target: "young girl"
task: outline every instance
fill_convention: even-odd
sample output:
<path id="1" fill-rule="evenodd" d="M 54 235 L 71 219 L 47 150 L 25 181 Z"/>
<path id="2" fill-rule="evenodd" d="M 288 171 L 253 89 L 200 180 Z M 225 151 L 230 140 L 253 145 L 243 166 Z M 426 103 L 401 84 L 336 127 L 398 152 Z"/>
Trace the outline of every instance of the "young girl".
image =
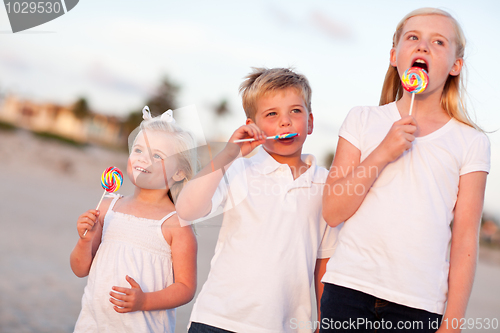
<path id="1" fill-rule="evenodd" d="M 474 277 L 478 246 L 478 230 L 482 210 L 486 178 L 490 165 L 489 140 L 469 118 L 464 104 L 461 80 L 465 42 L 462 31 L 456 20 L 443 10 L 423 8 L 412 12 L 400 22 L 394 35 L 388 70 L 379 107 L 358 107 L 351 110 L 340 130 L 338 147 L 323 196 L 323 215 L 329 225 L 335 226 L 344 221 L 336 250 L 329 262 L 323 280 L 325 287 L 321 303 L 321 332 L 351 329 L 368 332 L 402 331 L 421 332 L 447 331 L 457 327 L 463 320 Z M 402 89 L 400 76 L 413 65 L 425 68 L 430 76 L 427 90 L 415 96 L 414 115 L 409 117 L 411 95 Z"/>
<path id="2" fill-rule="evenodd" d="M 89 276 L 82 300 L 82 309 L 75 328 L 75 332 L 113 331 L 118 332 L 175 332 L 175 308 L 188 302 L 193 298 L 196 288 L 196 239 L 190 226 L 181 227 L 175 211 L 174 203 L 183 185 L 195 172 L 193 155 L 194 141 L 191 135 L 175 125 L 170 111 L 157 118 L 152 118 L 146 106 L 143 111 L 144 119 L 132 145 L 126 172 L 135 187 L 134 193 L 126 197 L 117 196 L 102 203 L 100 210 L 91 209 L 80 216 L 77 222 L 77 229 L 80 237 L 70 257 L 72 270 L 79 277 Z"/>

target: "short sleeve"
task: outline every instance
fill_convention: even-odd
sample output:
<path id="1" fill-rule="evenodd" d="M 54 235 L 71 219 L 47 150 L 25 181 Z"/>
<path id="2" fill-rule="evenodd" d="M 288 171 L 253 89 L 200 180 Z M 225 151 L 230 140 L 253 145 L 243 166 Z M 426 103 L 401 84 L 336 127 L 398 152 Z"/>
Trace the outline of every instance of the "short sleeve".
<path id="1" fill-rule="evenodd" d="M 224 205 L 227 197 L 228 186 L 227 181 L 227 173 L 226 176 L 223 176 L 212 198 L 212 207 L 210 212 L 209 215 L 213 214 L 220 206 Z M 218 172 L 222 172 L 220 169 Z"/>
<path id="2" fill-rule="evenodd" d="M 334 251 L 337 244 L 337 240 L 338 236 L 340 230 L 344 223 L 341 224 L 333 228 L 327 225 L 320 245 L 318 250 L 317 257 L 319 259 L 323 259 L 332 257 Z M 322 216 L 321 223 L 326 223 Z"/>
<path id="3" fill-rule="evenodd" d="M 246 167 L 244 161 L 247 159 L 239 158 L 234 161 L 224 174 L 212 198 L 212 208 L 210 212 L 207 216 L 209 216 L 216 212 L 219 207 L 223 207 L 223 212 L 233 208 L 238 204 L 243 201 L 248 194 L 247 178 L 245 172 Z M 222 172 L 220 169 L 218 172 Z"/>
<path id="4" fill-rule="evenodd" d="M 489 173 L 490 169 L 490 143 L 488 137 L 483 133 L 481 133 L 475 137 L 469 146 L 464 158 L 460 171 L 460 175 L 478 171 L 484 171 Z"/>
<path id="5" fill-rule="evenodd" d="M 361 120 L 363 109 L 362 107 L 356 107 L 351 109 L 343 123 L 339 131 L 339 136 L 347 140 L 357 148 L 361 150 L 360 145 L 360 136 L 362 123 Z"/>

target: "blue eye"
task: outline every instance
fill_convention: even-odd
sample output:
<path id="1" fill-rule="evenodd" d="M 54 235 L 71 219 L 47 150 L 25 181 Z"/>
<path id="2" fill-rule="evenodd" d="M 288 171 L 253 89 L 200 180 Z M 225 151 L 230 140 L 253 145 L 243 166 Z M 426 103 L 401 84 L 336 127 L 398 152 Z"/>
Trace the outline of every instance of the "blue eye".
<path id="1" fill-rule="evenodd" d="M 414 35 L 411 35 L 407 38 L 410 40 L 418 40 L 418 37 Z"/>
<path id="2" fill-rule="evenodd" d="M 156 154 L 153 155 L 154 158 L 162 160 L 163 159 L 160 155 Z"/>
<path id="3" fill-rule="evenodd" d="M 303 111 L 300 109 L 293 109 L 292 112 L 295 113 L 300 113 Z"/>
<path id="4" fill-rule="evenodd" d="M 275 112 L 268 112 L 270 113 L 266 114 L 266 118 L 268 116 L 273 116 L 278 114 Z"/>
<path id="5" fill-rule="evenodd" d="M 138 153 L 142 153 L 142 151 L 138 148 L 137 148 L 133 150 L 135 151 L 133 152 Z"/>
<path id="6" fill-rule="evenodd" d="M 444 46 L 444 42 L 440 40 L 436 40 L 435 43 L 442 46 L 443 44 Z"/>

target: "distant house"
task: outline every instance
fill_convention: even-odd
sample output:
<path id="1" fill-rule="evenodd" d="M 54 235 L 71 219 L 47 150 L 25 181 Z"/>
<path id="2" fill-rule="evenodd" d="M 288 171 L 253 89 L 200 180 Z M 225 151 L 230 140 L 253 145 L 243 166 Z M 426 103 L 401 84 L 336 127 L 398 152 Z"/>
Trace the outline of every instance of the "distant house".
<path id="1" fill-rule="evenodd" d="M 121 147 L 126 143 L 126 138 L 123 132 L 122 122 L 118 117 L 112 116 L 108 116 L 92 113 L 83 118 L 77 117 L 72 110 L 73 105 L 63 106 L 51 103 L 37 103 L 27 100 L 21 99 L 13 95 L 8 95 L 3 99 L 3 103 L 0 106 L 0 121 L 11 124 L 15 126 L 36 132 L 50 133 L 82 143 L 92 143 L 103 145 Z"/>
<path id="2" fill-rule="evenodd" d="M 493 244 L 500 245 L 500 229 L 496 222 L 494 220 L 490 219 L 485 219 L 482 224 L 480 231 L 480 237 L 482 241 L 488 243 Z"/>

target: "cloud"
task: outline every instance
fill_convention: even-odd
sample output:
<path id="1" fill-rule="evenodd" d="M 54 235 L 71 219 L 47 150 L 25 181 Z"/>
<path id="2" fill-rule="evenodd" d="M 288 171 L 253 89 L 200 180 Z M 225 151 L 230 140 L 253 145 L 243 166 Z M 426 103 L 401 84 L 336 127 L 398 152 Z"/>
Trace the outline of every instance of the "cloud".
<path id="1" fill-rule="evenodd" d="M 349 25 L 332 18 L 325 14 L 324 11 L 317 10 L 313 10 L 306 12 L 305 17 L 301 18 L 294 17 L 280 7 L 274 6 L 269 6 L 269 12 L 270 14 L 276 22 L 288 29 L 293 28 L 300 30 L 306 31 L 312 27 L 314 30 L 319 31 L 324 35 L 333 40 L 351 40 L 353 37 L 353 32 Z"/>
<path id="2" fill-rule="evenodd" d="M 287 26 L 291 26 L 297 23 L 287 12 L 283 10 L 279 7 L 271 5 L 269 8 L 269 11 L 272 17 L 278 22 L 282 25 Z"/>
<path id="3" fill-rule="evenodd" d="M 353 38 L 353 33 L 349 26 L 343 23 L 333 19 L 318 10 L 316 10 L 310 13 L 310 22 L 318 29 L 331 38 L 337 40 L 349 40 Z"/>
<path id="4" fill-rule="evenodd" d="M 0 54 L 0 65 L 14 72 L 29 72 L 32 68 L 32 67 L 28 61 L 27 62 L 22 55 L 18 54 L 16 55 L 12 53 L 2 53 L 4 54 Z"/>
<path id="5" fill-rule="evenodd" d="M 127 94 L 137 94 L 144 95 L 151 91 L 146 87 L 138 83 L 133 80 L 119 75 L 114 73 L 99 63 L 94 63 L 90 68 L 87 73 L 87 77 L 92 83 L 104 88 L 117 91 L 117 92 Z"/>

